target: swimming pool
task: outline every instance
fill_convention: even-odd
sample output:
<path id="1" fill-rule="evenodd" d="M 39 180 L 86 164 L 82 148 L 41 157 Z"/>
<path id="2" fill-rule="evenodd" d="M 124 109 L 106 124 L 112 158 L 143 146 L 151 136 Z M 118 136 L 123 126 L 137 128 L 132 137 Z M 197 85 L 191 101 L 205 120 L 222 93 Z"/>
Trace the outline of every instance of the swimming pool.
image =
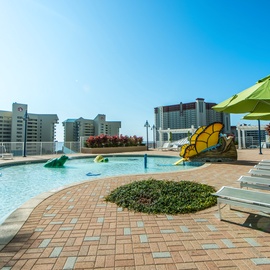
<path id="1" fill-rule="evenodd" d="M 175 166 L 172 164 L 180 159 L 177 157 L 147 157 L 147 168 L 145 168 L 143 156 L 114 156 L 112 157 L 108 157 L 109 161 L 108 163 L 95 163 L 94 158 L 72 159 L 68 160 L 63 168 L 45 168 L 43 163 L 36 163 L 24 165 L 20 165 L 5 167 L 0 167 L 0 224 L 6 219 L 9 214 L 25 202 L 41 193 L 69 184 L 86 180 L 93 180 L 104 177 L 131 174 L 144 174 L 170 172 L 184 170 L 200 166 L 201 164 L 194 164 L 194 166 Z"/>

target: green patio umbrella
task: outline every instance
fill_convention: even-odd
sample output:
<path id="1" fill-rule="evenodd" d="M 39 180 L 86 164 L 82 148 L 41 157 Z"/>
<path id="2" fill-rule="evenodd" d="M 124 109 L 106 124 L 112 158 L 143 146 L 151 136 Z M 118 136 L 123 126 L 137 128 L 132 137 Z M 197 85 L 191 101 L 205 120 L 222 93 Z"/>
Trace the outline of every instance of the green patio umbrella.
<path id="1" fill-rule="evenodd" d="M 244 116 L 243 119 L 250 120 L 270 120 L 270 112 L 266 113 L 250 113 Z"/>
<path id="2" fill-rule="evenodd" d="M 261 149 L 260 125 L 261 119 L 257 113 L 262 113 L 266 115 L 268 112 L 270 115 L 270 74 L 268 76 L 262 79 L 258 80 L 256 84 L 245 90 L 239 93 L 234 95 L 228 99 L 212 107 L 215 110 L 219 112 L 230 113 L 250 113 L 252 115 L 249 117 L 256 117 L 252 120 L 258 120 L 260 150 L 260 154 L 262 154 Z M 248 119 L 245 116 L 244 119 Z"/>
<path id="3" fill-rule="evenodd" d="M 215 110 L 219 112 L 232 113 L 270 113 L 270 75 L 260 80 L 253 86 L 239 93 L 234 95 L 228 99 L 212 107 Z"/>

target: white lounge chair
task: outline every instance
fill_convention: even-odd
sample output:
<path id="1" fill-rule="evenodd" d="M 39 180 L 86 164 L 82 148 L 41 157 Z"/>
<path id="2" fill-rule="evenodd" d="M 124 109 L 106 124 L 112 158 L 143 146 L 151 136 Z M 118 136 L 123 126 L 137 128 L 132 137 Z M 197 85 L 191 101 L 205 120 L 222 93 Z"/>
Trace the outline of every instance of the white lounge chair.
<path id="1" fill-rule="evenodd" d="M 170 150 L 171 146 L 170 147 L 170 143 L 166 142 L 168 143 L 164 143 L 162 147 L 160 148 L 162 151 L 166 150 Z"/>
<path id="2" fill-rule="evenodd" d="M 220 190 L 213 194 L 211 195 L 217 196 L 217 200 L 219 216 L 219 219 L 222 220 L 222 218 L 220 208 L 220 204 L 222 203 L 239 207 L 249 208 L 255 210 L 262 211 L 268 213 L 270 212 L 270 195 L 269 193 L 254 191 L 249 190 L 223 186 Z"/>
<path id="3" fill-rule="evenodd" d="M 1 145 L 0 148 L 0 157 L 3 159 L 13 159 L 13 153 L 8 153 L 7 154 L 6 149 L 4 145 Z"/>
<path id="4" fill-rule="evenodd" d="M 179 149 L 180 149 L 178 145 L 175 144 L 168 150 L 179 151 Z"/>
<path id="5" fill-rule="evenodd" d="M 240 182 L 240 188 L 247 187 L 248 189 L 248 187 L 256 189 L 266 190 L 270 190 L 270 179 L 261 177 L 249 176 L 242 176 L 236 181 Z"/>
<path id="6" fill-rule="evenodd" d="M 259 163 L 253 167 L 256 169 L 269 170 L 270 170 L 270 162 L 269 164 L 265 163 Z"/>
<path id="7" fill-rule="evenodd" d="M 265 164 L 270 165 L 270 160 L 262 160 L 258 163 L 261 164 Z"/>
<path id="8" fill-rule="evenodd" d="M 253 176 L 258 176 L 263 177 L 270 178 L 270 170 L 260 169 L 252 169 L 248 172 Z"/>

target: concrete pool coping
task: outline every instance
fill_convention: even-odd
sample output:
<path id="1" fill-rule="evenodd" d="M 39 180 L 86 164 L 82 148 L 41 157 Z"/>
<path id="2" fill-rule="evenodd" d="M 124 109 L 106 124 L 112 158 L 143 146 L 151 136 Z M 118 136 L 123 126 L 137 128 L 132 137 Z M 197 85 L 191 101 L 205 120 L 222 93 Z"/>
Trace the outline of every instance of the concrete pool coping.
<path id="1" fill-rule="evenodd" d="M 0 223 L 0 251 L 10 242 L 23 225 L 35 208 L 43 201 L 56 193 L 60 191 L 71 187 L 76 186 L 89 181 L 87 180 L 82 180 L 82 181 L 62 186 L 56 189 L 51 190 L 40 194 L 28 200 L 15 210 L 9 215 L 7 217 L 1 225 Z M 47 156 L 40 156 L 18 157 L 17 159 L 0 161 L 0 167 L 9 166 L 14 166 L 23 164 L 40 163 L 45 162 L 50 159 L 61 156 L 62 155 L 51 155 Z M 104 154 L 104 156 L 112 157 L 113 156 L 144 156 L 144 154 L 148 154 L 149 156 L 158 157 L 166 156 L 167 157 L 179 157 L 172 152 L 156 152 L 151 154 L 151 151 L 146 152 L 144 151 L 140 153 L 136 152 L 121 153 L 109 154 Z M 72 155 L 67 155 L 75 159 L 95 157 L 97 154 L 74 154 Z M 207 163 L 197 168 L 192 168 L 188 171 L 199 169 L 210 165 L 210 163 Z M 174 172 L 166 172 L 162 173 L 151 173 L 151 175 L 176 173 Z M 101 179 L 112 178 L 111 176 L 91 180 L 93 181 L 97 181 Z M 136 174 L 139 175 L 146 175 L 144 174 Z"/>

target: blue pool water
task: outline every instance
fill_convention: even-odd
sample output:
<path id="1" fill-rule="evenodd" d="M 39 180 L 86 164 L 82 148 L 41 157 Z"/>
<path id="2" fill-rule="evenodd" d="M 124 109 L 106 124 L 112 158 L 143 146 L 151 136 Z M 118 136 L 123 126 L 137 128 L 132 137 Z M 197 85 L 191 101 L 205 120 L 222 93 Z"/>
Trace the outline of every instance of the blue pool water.
<path id="1" fill-rule="evenodd" d="M 169 172 L 184 170 L 194 168 L 194 166 L 187 166 L 181 165 L 176 167 L 172 164 L 180 159 L 177 157 L 147 157 L 147 168 L 145 168 L 144 161 L 144 157 L 129 156 L 121 157 L 108 157 L 109 161 L 108 163 L 95 163 L 93 158 L 74 159 L 68 160 L 63 168 L 45 168 L 43 163 L 39 163 L 6 167 L 0 167 L 0 224 L 4 221 L 6 217 L 23 203 L 41 193 L 55 189 L 65 185 L 86 180 L 90 181 L 96 179 L 109 176 L 132 174 L 145 174 Z M 196 167 L 203 164 L 196 164 Z"/>

